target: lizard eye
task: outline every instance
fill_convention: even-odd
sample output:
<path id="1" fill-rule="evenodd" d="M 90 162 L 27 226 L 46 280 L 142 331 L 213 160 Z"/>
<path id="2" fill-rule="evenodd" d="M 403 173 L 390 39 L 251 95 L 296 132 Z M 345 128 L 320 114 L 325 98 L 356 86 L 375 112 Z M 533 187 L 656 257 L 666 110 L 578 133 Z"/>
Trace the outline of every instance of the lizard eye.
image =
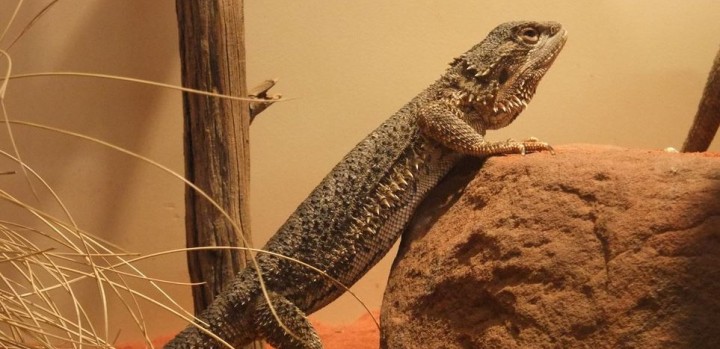
<path id="1" fill-rule="evenodd" d="M 534 44 L 538 42 L 540 37 L 539 33 L 535 28 L 531 27 L 525 27 L 519 31 L 519 36 L 525 43 L 530 44 Z"/>

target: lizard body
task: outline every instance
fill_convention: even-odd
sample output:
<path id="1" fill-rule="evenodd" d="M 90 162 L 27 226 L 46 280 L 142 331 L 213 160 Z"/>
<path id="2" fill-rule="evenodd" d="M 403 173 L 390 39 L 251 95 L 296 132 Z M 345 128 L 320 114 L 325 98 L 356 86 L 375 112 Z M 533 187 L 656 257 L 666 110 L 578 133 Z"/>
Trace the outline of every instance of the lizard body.
<path id="1" fill-rule="evenodd" d="M 539 82 L 565 43 L 565 31 L 559 24 L 550 22 L 512 22 L 499 25 L 480 43 L 453 61 L 447 72 L 364 139 L 339 162 L 289 218 L 263 249 L 300 260 L 324 271 L 347 286 L 352 285 L 385 255 L 402 233 L 413 212 L 428 191 L 463 157 L 551 150 L 548 144 L 532 140 L 525 142 L 489 142 L 483 139 L 486 130 L 504 127 L 513 121 L 531 99 Z M 305 316 L 323 307 L 341 295 L 344 289 L 316 272 L 294 262 L 268 254 L 258 254 L 257 259 L 268 295 L 279 317 L 291 334 L 278 324 L 263 295 L 256 271 L 249 268 L 239 274 L 231 284 L 199 318 L 208 324 L 207 329 L 237 347 L 262 338 L 277 348 L 322 348 L 319 338 Z M 165 348 L 200 348 L 221 347 L 216 341 L 195 327 L 189 326 L 170 342 Z"/>

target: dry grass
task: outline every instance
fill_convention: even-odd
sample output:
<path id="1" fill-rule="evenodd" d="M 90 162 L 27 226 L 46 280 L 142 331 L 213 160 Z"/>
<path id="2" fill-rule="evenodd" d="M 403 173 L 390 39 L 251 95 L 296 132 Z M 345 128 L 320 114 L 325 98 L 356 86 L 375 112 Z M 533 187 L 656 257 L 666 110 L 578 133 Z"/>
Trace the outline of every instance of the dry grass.
<path id="1" fill-rule="evenodd" d="M 194 324 L 196 320 L 163 290 L 162 285 L 175 282 L 150 278 L 136 265 L 138 261 L 171 253 L 183 253 L 186 249 L 161 252 L 144 256 L 129 252 L 80 229 L 61 199 L 39 173 L 25 163 L 16 145 L 13 131 L 15 127 L 30 127 L 84 140 L 150 164 L 167 173 L 176 180 L 183 182 L 215 205 L 238 230 L 237 223 L 204 193 L 177 173 L 150 159 L 92 137 L 43 125 L 20 121 L 8 114 L 4 103 L 9 81 L 20 78 L 76 76 L 115 80 L 143 84 L 224 98 L 247 100 L 252 99 L 208 93 L 160 83 L 108 75 L 77 72 L 58 72 L 12 75 L 12 59 L 7 50 L 58 2 L 51 1 L 26 24 L 8 46 L 0 49 L 0 59 L 4 59 L 6 69 L 0 78 L 0 126 L 10 141 L 12 149 L 0 150 L 0 156 L 17 165 L 16 169 L 0 169 L 0 176 L 22 176 L 32 195 L 31 199 L 16 197 L 0 186 L 0 201 L 14 207 L 13 212 L 0 212 L 0 347 L 25 348 L 93 347 L 111 348 L 119 334 L 110 323 L 114 315 L 108 309 L 109 302 L 121 302 L 148 346 L 153 347 L 145 321 L 142 304 L 152 303 Z M 98 306 L 97 298 L 102 306 L 101 318 L 93 318 L 87 309 Z M 62 214 L 55 216 L 38 207 L 47 207 L 51 204 L 56 205 Z M 297 260 L 301 264 L 338 283 L 324 272 Z M 0 35 L 0 42 L 13 24 L 14 15 Z M 94 285 L 94 295 L 88 296 L 86 292 L 88 283 Z M 141 293 L 137 289 L 152 289 L 153 294 Z M 21 7 L 23 2 L 18 0 L 15 15 Z M 43 202 L 40 197 L 51 197 L 50 202 Z M 249 249 L 256 253 L 265 251 Z"/>
<path id="2" fill-rule="evenodd" d="M 10 79 L 30 76 L 12 76 L 12 59 L 7 50 L 58 2 L 51 0 L 20 32 L 7 47 L 0 50 L 6 69 L 0 82 L 0 109 L 3 128 L 13 148 L 7 151 L 0 149 L 1 156 L 17 164 L 18 171 L 1 171 L 3 176 L 23 176 L 35 199 L 28 202 L 14 196 L 7 190 L 0 188 L 0 200 L 17 208 L 0 213 L 0 347 L 35 348 L 78 347 L 111 347 L 118 333 L 112 332 L 108 302 L 119 300 L 146 340 L 147 346 L 152 347 L 141 307 L 143 300 L 153 303 L 189 321 L 194 318 L 165 293 L 160 285 L 169 281 L 151 279 L 134 264 L 138 256 L 80 229 L 61 199 L 38 173 L 22 161 L 22 157 L 16 145 L 13 129 L 16 121 L 12 121 L 5 107 L 5 97 Z M 158 83 L 105 75 L 81 73 L 41 73 L 34 76 L 74 75 L 127 81 L 186 90 L 181 88 Z M 47 193 L 64 214 L 56 218 L 39 207 L 48 207 L 48 202 L 41 202 Z M 100 319 L 90 318 L 88 307 L 96 307 L 98 297 L 103 311 Z M 22 1 L 18 1 L 14 14 L 0 36 L 2 40 L 22 7 Z M 156 292 L 151 295 L 137 292 L 139 282 L 149 284 Z M 70 136 L 74 135 L 114 149 L 118 148 L 96 139 L 65 132 Z M 96 295 L 86 295 L 87 283 L 93 283 Z M 161 165 L 126 151 L 128 155 L 150 162 L 168 171 Z"/>

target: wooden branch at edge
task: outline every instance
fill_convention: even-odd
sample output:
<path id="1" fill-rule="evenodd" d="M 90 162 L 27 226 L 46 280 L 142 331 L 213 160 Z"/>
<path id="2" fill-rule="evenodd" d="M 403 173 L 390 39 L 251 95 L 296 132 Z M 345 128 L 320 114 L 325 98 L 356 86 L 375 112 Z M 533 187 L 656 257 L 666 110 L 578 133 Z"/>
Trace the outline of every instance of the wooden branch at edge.
<path id="1" fill-rule="evenodd" d="M 696 115 L 690 130 L 681 150 L 683 152 L 703 152 L 707 150 L 712 142 L 720 125 L 720 51 L 718 51 L 709 74 L 698 108 Z"/>

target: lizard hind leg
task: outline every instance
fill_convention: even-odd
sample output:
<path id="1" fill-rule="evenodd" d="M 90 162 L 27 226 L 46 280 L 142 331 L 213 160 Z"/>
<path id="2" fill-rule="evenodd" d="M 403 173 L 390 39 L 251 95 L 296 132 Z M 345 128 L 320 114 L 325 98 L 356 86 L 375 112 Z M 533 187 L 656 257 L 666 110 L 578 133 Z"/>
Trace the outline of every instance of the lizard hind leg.
<path id="1" fill-rule="evenodd" d="M 278 320 L 272 312 L 264 297 L 258 297 L 257 302 L 256 313 L 254 319 L 257 332 L 271 345 L 278 349 L 322 349 L 323 347 L 319 338 L 315 330 L 306 317 L 304 313 L 291 302 L 282 296 L 271 292 L 269 294 L 274 310 L 282 322 L 285 328 L 278 323 Z M 288 330 L 292 332 L 288 334 Z"/>

